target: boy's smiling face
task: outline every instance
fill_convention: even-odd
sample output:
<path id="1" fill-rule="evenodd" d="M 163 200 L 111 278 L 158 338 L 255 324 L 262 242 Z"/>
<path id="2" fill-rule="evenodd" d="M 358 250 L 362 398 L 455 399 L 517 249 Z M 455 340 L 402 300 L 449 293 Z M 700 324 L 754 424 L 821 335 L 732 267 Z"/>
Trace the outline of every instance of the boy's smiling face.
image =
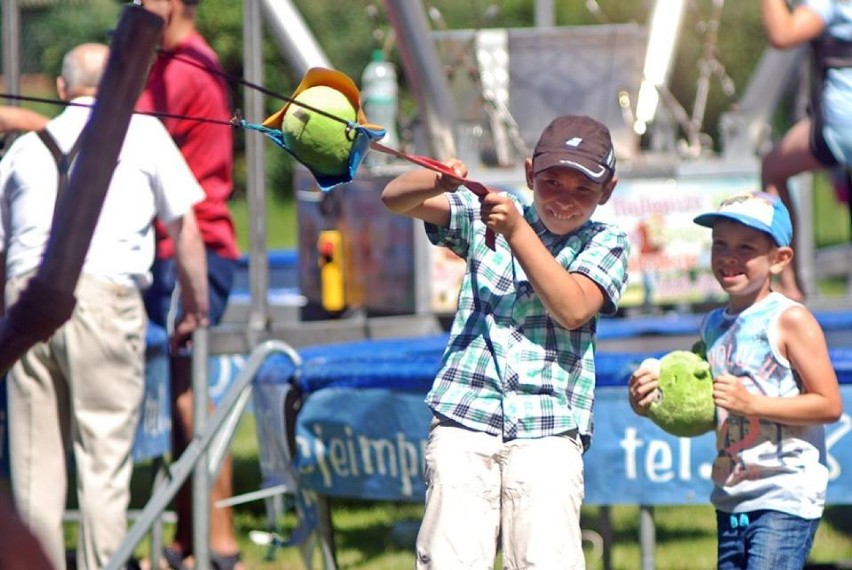
<path id="1" fill-rule="evenodd" d="M 589 220 L 598 206 L 608 201 L 617 182 L 615 177 L 604 183 L 595 182 L 576 170 L 566 167 L 552 167 L 533 175 L 532 162 L 528 160 L 527 167 L 527 183 L 533 191 L 534 205 L 540 218 L 547 229 L 556 235 L 565 235 L 579 228 Z"/>
<path id="2" fill-rule="evenodd" d="M 792 258 L 793 253 L 791 247 L 779 247 L 767 233 L 732 220 L 718 219 L 713 225 L 712 234 L 711 267 L 715 277 L 723 289 L 731 297 L 731 309 L 740 310 L 763 298 L 769 293 L 772 277 L 779 274 Z"/>

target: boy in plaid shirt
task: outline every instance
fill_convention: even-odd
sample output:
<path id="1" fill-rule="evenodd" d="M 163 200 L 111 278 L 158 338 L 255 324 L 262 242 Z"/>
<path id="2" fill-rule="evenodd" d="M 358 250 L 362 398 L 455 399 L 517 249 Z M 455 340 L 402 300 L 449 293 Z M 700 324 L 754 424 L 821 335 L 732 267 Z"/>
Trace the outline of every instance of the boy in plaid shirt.
<path id="1" fill-rule="evenodd" d="M 463 162 L 453 159 L 445 163 L 458 174 L 457 178 L 427 170 L 408 171 L 391 181 L 383 191 L 382 200 L 392 212 L 424 220 L 431 243 L 447 247 L 467 261 L 448 346 L 426 404 L 435 412 L 425 456 L 427 488 L 425 513 L 417 541 L 417 568 L 492 568 L 500 536 L 504 568 L 584 568 L 579 519 L 584 490 L 582 454 L 591 442 L 595 376 L 594 353 L 598 315 L 614 313 L 627 281 L 628 236 L 616 226 L 590 221 L 597 206 L 608 201 L 616 185 L 615 156 L 609 132 L 604 125 L 586 116 L 561 116 L 542 132 L 532 157 L 525 162 L 527 184 L 533 191 L 533 204 L 525 204 L 512 194 L 493 192 L 481 198 L 470 192 L 456 192 L 468 172 Z M 486 244 L 486 229 L 498 234 L 494 250 Z"/>

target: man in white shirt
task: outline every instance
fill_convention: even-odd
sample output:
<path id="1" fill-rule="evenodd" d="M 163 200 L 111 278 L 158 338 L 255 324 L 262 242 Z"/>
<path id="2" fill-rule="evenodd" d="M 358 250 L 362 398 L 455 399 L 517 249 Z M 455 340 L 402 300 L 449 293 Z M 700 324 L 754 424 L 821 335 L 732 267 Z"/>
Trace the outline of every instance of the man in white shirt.
<path id="1" fill-rule="evenodd" d="M 75 291 L 77 301 L 73 316 L 45 342 L 35 344 L 7 374 L 11 476 L 15 505 L 21 517 L 30 525 L 58 570 L 65 569 L 62 517 L 65 506 L 69 452 L 73 452 L 81 518 L 77 551 L 77 568 L 94 570 L 105 565 L 124 537 L 132 466 L 131 451 L 144 389 L 144 356 L 147 320 L 140 292 L 151 283 L 149 270 L 154 259 L 154 217 L 163 221 L 175 243 L 185 314 L 171 342 L 184 342 L 195 328 L 207 324 L 208 302 L 205 254 L 191 206 L 205 196 L 164 127 L 154 117 L 132 117 Z M 61 172 L 43 134 L 29 133 L 18 139 L 0 163 L 0 250 L 5 257 L 5 302 L 12 305 L 40 264 L 48 240 Z M 60 98 L 72 104 L 47 124 L 46 130 L 62 154 L 70 153 L 87 122 L 108 57 L 108 46 L 84 43 L 66 54 L 57 87 Z"/>

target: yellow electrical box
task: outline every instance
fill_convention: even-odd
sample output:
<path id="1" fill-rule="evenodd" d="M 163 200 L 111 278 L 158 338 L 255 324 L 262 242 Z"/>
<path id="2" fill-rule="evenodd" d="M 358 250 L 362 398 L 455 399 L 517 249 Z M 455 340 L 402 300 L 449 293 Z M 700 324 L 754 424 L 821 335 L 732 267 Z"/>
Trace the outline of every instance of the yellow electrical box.
<path id="1" fill-rule="evenodd" d="M 321 304 L 326 311 L 333 312 L 342 311 L 345 307 L 344 276 L 342 242 L 342 233 L 337 230 L 326 230 L 320 232 L 317 244 L 318 256 L 318 262 L 320 269 L 321 295 Z"/>

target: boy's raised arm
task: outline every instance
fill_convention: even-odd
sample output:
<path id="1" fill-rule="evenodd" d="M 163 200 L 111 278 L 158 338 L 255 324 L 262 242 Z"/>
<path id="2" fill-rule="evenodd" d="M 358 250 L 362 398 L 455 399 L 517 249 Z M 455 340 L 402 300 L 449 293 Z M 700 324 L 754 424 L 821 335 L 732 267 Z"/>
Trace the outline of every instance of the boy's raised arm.
<path id="1" fill-rule="evenodd" d="M 382 201 L 388 210 L 403 215 L 420 219 L 441 226 L 448 226 L 450 217 L 450 207 L 447 199 L 442 195 L 446 192 L 454 192 L 459 186 L 462 178 L 467 175 L 467 169 L 463 162 L 456 159 L 452 159 L 444 163 L 460 175 L 458 179 L 426 169 L 418 169 L 409 171 L 402 174 L 390 181 L 382 192 Z"/>

